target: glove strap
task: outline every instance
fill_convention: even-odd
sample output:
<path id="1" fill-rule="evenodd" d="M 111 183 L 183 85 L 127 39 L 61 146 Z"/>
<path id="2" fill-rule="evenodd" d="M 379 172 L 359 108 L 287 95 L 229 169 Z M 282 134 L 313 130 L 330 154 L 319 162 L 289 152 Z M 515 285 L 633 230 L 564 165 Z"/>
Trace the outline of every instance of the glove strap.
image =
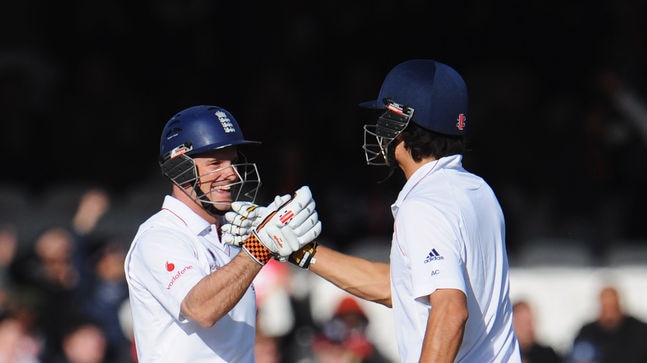
<path id="1" fill-rule="evenodd" d="M 263 266 L 272 258 L 272 254 L 270 250 L 263 245 L 258 238 L 254 231 L 242 244 L 243 250 L 249 254 L 252 258 L 262 266 Z"/>
<path id="2" fill-rule="evenodd" d="M 294 252 L 289 256 L 288 261 L 299 267 L 304 269 L 308 269 L 311 261 L 313 261 L 317 246 L 317 242 L 313 241 L 305 245 L 299 250 Z"/>

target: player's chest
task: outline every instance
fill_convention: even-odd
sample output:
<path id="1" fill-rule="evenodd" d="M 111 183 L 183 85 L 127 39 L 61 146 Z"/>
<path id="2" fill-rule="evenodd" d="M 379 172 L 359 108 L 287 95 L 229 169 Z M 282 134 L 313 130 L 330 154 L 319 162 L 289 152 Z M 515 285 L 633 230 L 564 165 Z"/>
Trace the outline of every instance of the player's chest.
<path id="1" fill-rule="evenodd" d="M 202 237 L 197 241 L 194 247 L 195 254 L 201 267 L 205 273 L 211 273 L 221 268 L 231 261 L 231 260 L 238 252 L 238 248 Z"/>

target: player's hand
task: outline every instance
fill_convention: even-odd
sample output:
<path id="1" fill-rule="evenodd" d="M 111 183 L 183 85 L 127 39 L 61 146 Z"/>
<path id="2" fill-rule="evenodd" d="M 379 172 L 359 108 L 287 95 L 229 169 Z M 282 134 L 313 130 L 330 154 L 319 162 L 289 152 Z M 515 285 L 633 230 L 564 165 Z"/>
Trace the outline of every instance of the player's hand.
<path id="1" fill-rule="evenodd" d="M 251 234 L 242 244 L 243 248 L 259 262 L 264 265 L 270 258 L 274 257 L 281 261 L 287 260 L 291 254 L 314 240 L 321 232 L 321 226 L 309 186 L 304 186 L 297 190 L 292 199 L 267 215 L 259 225 L 253 228 Z"/>
<path id="2" fill-rule="evenodd" d="M 239 246 L 248 238 L 254 228 L 260 224 L 268 215 L 275 211 L 282 205 L 291 199 L 290 195 L 277 196 L 267 207 L 260 206 L 251 202 L 241 201 L 232 202 L 231 206 L 232 210 L 224 214 L 224 218 L 228 222 L 221 227 L 221 239 L 224 243 Z"/>

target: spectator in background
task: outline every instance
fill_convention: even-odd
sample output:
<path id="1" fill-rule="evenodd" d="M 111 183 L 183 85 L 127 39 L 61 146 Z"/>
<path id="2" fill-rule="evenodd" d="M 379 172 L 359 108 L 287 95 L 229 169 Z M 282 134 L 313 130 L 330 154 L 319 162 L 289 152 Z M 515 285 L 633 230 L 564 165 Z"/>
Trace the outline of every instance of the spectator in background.
<path id="1" fill-rule="evenodd" d="M 39 357 L 40 347 L 39 336 L 30 330 L 30 324 L 20 317 L 20 315 L 8 314 L 4 314 L 0 316 L 0 362 L 5 363 L 40 363 Z"/>
<path id="2" fill-rule="evenodd" d="M 324 323 L 320 333 L 313 338 L 312 349 L 316 362 L 323 363 L 376 363 L 389 362 L 386 358 L 379 353 L 366 334 L 369 318 L 354 297 L 347 296 L 340 300 L 332 317 Z"/>
<path id="3" fill-rule="evenodd" d="M 10 275 L 16 285 L 14 291 L 19 285 L 19 294 L 31 297 L 37 311 L 36 324 L 43 337 L 43 347 L 41 351 L 41 359 L 43 363 L 51 362 L 62 355 L 62 340 L 71 318 L 82 313 L 82 303 L 93 289 L 91 277 L 91 266 L 88 255 L 90 237 L 97 223 L 109 207 L 108 193 L 101 189 L 91 189 L 81 194 L 74 216 L 68 225 L 55 225 L 46 227 L 37 236 L 32 248 L 28 249 L 11 264 Z"/>
<path id="4" fill-rule="evenodd" d="M 608 285 L 602 288 L 599 295 L 599 313 L 596 319 L 583 325 L 575 337 L 568 361 L 574 363 L 643 363 L 647 362 L 647 324 L 625 312 L 620 299 L 620 294 L 616 287 Z"/>
<path id="5" fill-rule="evenodd" d="M 101 218 L 107 213 L 111 206 L 110 197 L 106 190 L 99 188 L 92 188 L 84 193 L 81 197 L 76 211 L 73 217 L 72 223 L 73 231 L 80 236 L 87 236 L 93 232 Z"/>
<path id="6" fill-rule="evenodd" d="M 16 283 L 13 273 L 18 252 L 18 234 L 14 225 L 8 224 L 0 227 L 0 363 L 40 363 L 40 359 L 42 335 L 37 324 L 37 315 L 33 296 L 21 286 Z"/>
<path id="7" fill-rule="evenodd" d="M 100 329 L 105 341 L 105 352 L 102 358 L 105 363 L 127 363 L 133 360 L 131 353 L 131 342 L 122 329 L 119 316 L 119 312 L 123 303 L 128 299 L 128 290 L 123 266 L 125 258 L 125 244 L 105 236 L 97 235 L 96 228 L 100 220 L 111 209 L 111 199 L 107 191 L 101 188 L 91 188 L 82 194 L 76 211 L 72 220 L 72 230 L 75 236 L 76 246 L 75 263 L 82 274 L 81 286 L 79 291 L 80 301 L 78 314 L 84 319 L 92 320 L 92 327 Z M 87 326 L 81 331 L 88 331 Z"/>
<path id="8" fill-rule="evenodd" d="M 538 341 L 535 332 L 535 318 L 533 310 L 529 302 L 524 300 L 520 300 L 513 305 L 513 326 L 520 346 L 523 363 L 559 363 L 564 362 L 562 358 L 553 348 Z"/>
<path id="9" fill-rule="evenodd" d="M 13 275 L 16 283 L 27 294 L 35 297 L 35 308 L 37 312 L 36 322 L 44 337 L 42 355 L 43 362 L 47 363 L 49 357 L 58 356 L 61 352 L 62 330 L 68 322 L 68 318 L 78 305 L 77 294 L 80 287 L 80 272 L 78 268 L 73 262 L 73 252 L 75 243 L 73 234 L 66 228 L 57 226 L 45 229 L 37 238 L 33 248 L 24 255 L 20 257 L 18 262 L 14 264 Z"/>
<path id="10" fill-rule="evenodd" d="M 13 286 L 11 272 L 11 268 L 17 253 L 18 241 L 16 228 L 12 225 L 5 225 L 0 228 L 0 313 L 5 312 L 11 293 Z"/>
<path id="11" fill-rule="evenodd" d="M 284 359 L 284 355 L 281 349 L 281 337 L 270 335 L 266 333 L 257 324 L 256 328 L 256 332 L 254 348 L 254 352 L 256 363 L 272 363 L 289 362 Z"/>
<path id="12" fill-rule="evenodd" d="M 125 248 L 116 241 L 108 241 L 100 244 L 90 256 L 89 261 L 93 264 L 86 293 L 82 299 L 82 313 L 96 322 L 106 336 L 106 362 L 123 363 L 128 362 L 132 358 L 130 354 L 131 343 L 128 337 L 124 334 L 119 317 L 119 312 L 123 303 L 128 299 L 128 288 L 125 278 L 123 265 L 125 260 Z"/>
<path id="13" fill-rule="evenodd" d="M 93 322 L 88 320 L 81 319 L 70 324 L 64 334 L 62 342 L 62 356 L 56 359 L 56 363 L 107 363 L 107 353 L 108 341 L 101 327 Z"/>

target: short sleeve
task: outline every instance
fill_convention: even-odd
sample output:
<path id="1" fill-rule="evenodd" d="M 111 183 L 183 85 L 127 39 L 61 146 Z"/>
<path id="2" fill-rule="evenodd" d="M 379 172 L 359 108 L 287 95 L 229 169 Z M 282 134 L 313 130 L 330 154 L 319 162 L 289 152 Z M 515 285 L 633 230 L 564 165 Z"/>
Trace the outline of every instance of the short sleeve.
<path id="1" fill-rule="evenodd" d="M 462 258 L 462 250 L 458 228 L 452 224 L 451 216 L 431 203 L 416 199 L 410 199 L 401 205 L 395 222 L 397 237 L 400 245 L 408 252 L 411 268 L 411 281 L 416 299 L 428 304 L 426 297 L 439 288 L 451 288 L 466 291 L 464 265 Z"/>

